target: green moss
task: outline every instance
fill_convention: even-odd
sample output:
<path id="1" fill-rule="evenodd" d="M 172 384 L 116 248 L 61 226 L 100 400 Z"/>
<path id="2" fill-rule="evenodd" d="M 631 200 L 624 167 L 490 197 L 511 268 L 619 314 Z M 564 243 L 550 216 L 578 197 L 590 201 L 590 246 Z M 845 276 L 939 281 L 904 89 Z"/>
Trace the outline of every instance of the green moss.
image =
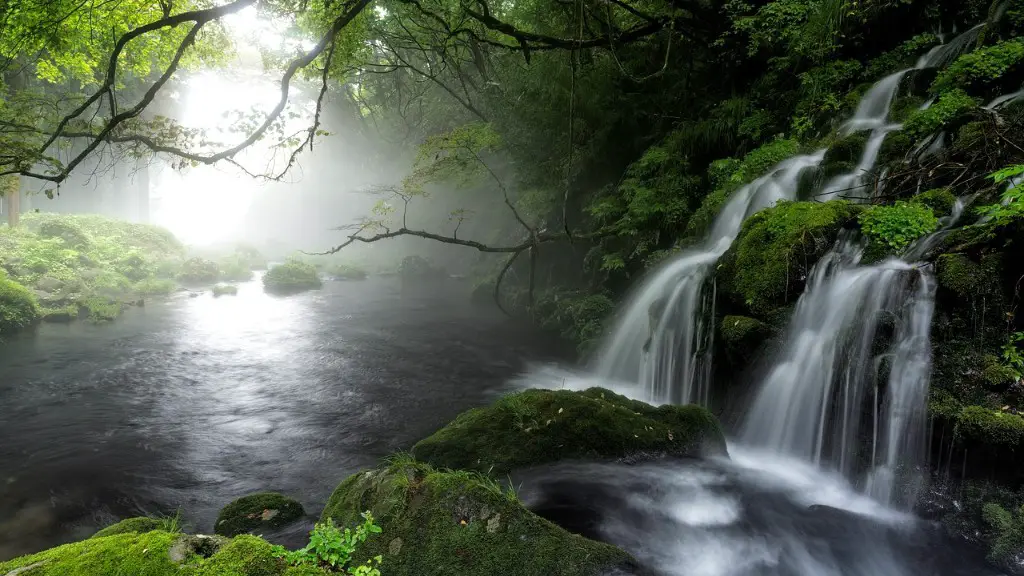
<path id="1" fill-rule="evenodd" d="M 703 200 L 700 206 L 692 215 L 688 222 L 685 235 L 689 237 L 699 237 L 704 235 L 712 226 L 717 215 L 730 196 L 732 190 L 728 188 L 721 188 L 706 196 Z"/>
<path id="2" fill-rule="evenodd" d="M 599 338 L 603 331 L 603 322 L 614 310 L 614 303 L 606 294 L 591 294 L 576 292 L 550 290 L 544 292 L 537 301 L 532 311 L 535 321 L 543 328 L 556 333 L 567 340 L 576 344 L 581 351 L 588 350 Z"/>
<path id="3" fill-rule="evenodd" d="M 115 320 L 122 313 L 124 306 L 121 302 L 111 299 L 97 296 L 84 299 L 79 304 L 81 308 L 85 310 L 86 316 L 91 320 L 98 322 L 103 322 Z"/>
<path id="4" fill-rule="evenodd" d="M 368 275 L 365 269 L 357 265 L 349 264 L 336 264 L 328 268 L 328 273 L 332 278 L 340 280 L 362 280 L 366 279 Z"/>
<path id="5" fill-rule="evenodd" d="M 960 57 L 937 76 L 931 89 L 935 94 L 956 88 L 974 92 L 983 91 L 997 83 L 1006 75 L 1018 72 L 1024 62 L 1024 40 L 1014 39 L 981 48 Z"/>
<path id="6" fill-rule="evenodd" d="M 884 140 L 880 149 L 878 161 L 880 165 L 885 165 L 894 162 L 903 161 L 911 151 L 913 151 L 916 145 L 914 139 L 904 131 L 899 131 L 888 134 Z"/>
<path id="7" fill-rule="evenodd" d="M 0 334 L 12 332 L 29 326 L 38 320 L 40 316 L 39 306 L 33 294 L 24 286 L 8 278 L 0 270 Z"/>
<path id="8" fill-rule="evenodd" d="M 321 520 L 332 518 L 341 526 L 358 522 L 361 511 L 370 510 L 383 530 L 382 534 L 369 539 L 358 550 L 353 560 L 356 565 L 378 554 L 385 556 L 381 571 L 391 576 L 462 576 L 522 576 L 542 574 L 569 576 L 602 575 L 621 569 L 631 573 L 637 568 L 635 560 L 620 549 L 572 534 L 532 513 L 520 504 L 514 493 L 480 474 L 466 471 L 439 471 L 425 464 L 402 459 L 385 468 L 358 473 L 342 482 L 328 501 Z"/>
<path id="9" fill-rule="evenodd" d="M 236 295 L 238 291 L 238 287 L 234 285 L 226 284 L 216 284 L 212 289 L 212 293 L 214 297 L 218 297 L 224 295 Z"/>
<path id="10" fill-rule="evenodd" d="M 138 295 L 149 296 L 166 295 L 175 291 L 178 286 L 176 282 L 170 279 L 153 277 L 141 281 L 135 284 L 133 289 Z"/>
<path id="11" fill-rule="evenodd" d="M 929 47 L 939 43 L 939 39 L 935 34 L 923 33 L 915 36 L 905 41 L 894 49 L 871 60 L 865 70 L 864 78 L 871 80 L 876 80 L 888 75 L 907 68 L 914 64 L 915 60 L 927 51 Z"/>
<path id="12" fill-rule="evenodd" d="M 803 280 L 817 261 L 833 244 L 839 230 L 854 220 L 862 208 L 843 201 L 831 201 L 826 203 L 804 202 L 782 202 L 747 219 L 736 241 L 720 263 L 719 278 L 724 290 L 735 296 L 756 314 L 766 314 L 794 299 L 801 293 Z"/>
<path id="13" fill-rule="evenodd" d="M 56 323 L 63 323 L 70 322 L 78 318 L 79 314 L 79 309 L 77 305 L 68 305 L 57 307 L 40 307 L 40 317 L 43 322 Z"/>
<path id="14" fill-rule="evenodd" d="M 989 409 L 981 406 L 968 406 L 963 409 L 958 416 L 956 422 L 957 435 L 967 441 L 983 443 L 988 447 L 1016 449 L 1024 439 L 1024 418 L 1016 414 Z"/>
<path id="15" fill-rule="evenodd" d="M 914 111 L 904 123 L 903 132 L 912 139 L 919 140 L 943 130 L 955 128 L 962 124 L 969 115 L 978 109 L 978 102 L 962 90 L 956 89 L 944 93 L 928 109 Z"/>
<path id="16" fill-rule="evenodd" d="M 920 204 L 928 207 L 937 215 L 947 215 L 951 213 L 957 200 L 955 195 L 947 188 L 938 188 L 923 192 L 913 197 L 910 201 L 913 203 Z"/>
<path id="17" fill-rule="evenodd" d="M 92 239 L 81 227 L 76 221 L 66 218 L 55 218 L 42 221 L 38 228 L 38 233 L 41 237 L 48 238 L 60 238 L 69 246 L 79 249 L 87 248 L 92 243 Z"/>
<path id="18" fill-rule="evenodd" d="M 1017 565 L 1016 558 L 1024 552 L 1024 506 L 1017 510 L 1015 515 L 998 504 L 989 502 L 982 507 L 982 515 L 991 532 L 988 536 L 991 542 L 988 558 L 992 561 L 1003 566 Z"/>
<path id="19" fill-rule="evenodd" d="M 722 344 L 730 361 L 739 364 L 745 364 L 771 333 L 771 329 L 764 323 L 758 320 L 743 316 L 726 316 L 722 319 L 719 331 Z"/>
<path id="20" fill-rule="evenodd" d="M 989 123 L 985 121 L 974 121 L 967 123 L 960 127 L 956 134 L 952 144 L 952 149 L 959 154 L 970 152 L 976 148 L 984 145 L 988 137 Z"/>
<path id="21" fill-rule="evenodd" d="M 854 163 L 858 162 L 863 153 L 863 151 L 868 139 L 868 133 L 864 132 L 858 132 L 840 138 L 829 147 L 822 161 L 823 166 L 836 162 Z"/>
<path id="22" fill-rule="evenodd" d="M 931 388 L 928 404 L 928 410 L 934 416 L 952 422 L 958 417 L 963 408 L 962 403 L 957 400 L 954 396 L 947 391 L 939 388 Z"/>
<path id="23" fill-rule="evenodd" d="M 236 256 L 223 259 L 219 265 L 219 279 L 226 281 L 243 282 L 252 279 L 253 275 L 250 263 L 246 258 L 236 255 Z"/>
<path id="24" fill-rule="evenodd" d="M 160 519 L 144 517 L 135 517 L 123 520 L 105 528 L 93 535 L 92 538 L 100 538 L 119 534 L 132 533 L 144 533 L 159 530 L 164 530 L 169 532 L 173 532 L 177 530 L 167 530 L 168 521 Z"/>
<path id="25" fill-rule="evenodd" d="M 216 282 L 220 276 L 220 268 L 218 264 L 212 261 L 199 257 L 195 257 L 187 260 L 183 263 L 178 274 L 178 280 L 182 282 L 194 284 L 211 283 Z"/>
<path id="26" fill-rule="evenodd" d="M 923 204 L 898 201 L 892 205 L 875 205 L 862 212 L 859 217 L 862 232 L 869 241 L 868 249 L 877 256 L 899 254 L 919 238 L 934 231 L 938 226 L 938 220 L 930 208 Z"/>
<path id="27" fill-rule="evenodd" d="M 986 354 L 983 358 L 983 363 L 981 377 L 988 386 L 994 388 L 998 388 L 1012 384 L 1018 379 L 1018 375 L 1012 367 L 1005 364 L 994 354 Z"/>
<path id="28" fill-rule="evenodd" d="M 467 411 L 443 428 L 414 446 L 412 452 L 419 459 L 441 468 L 489 471 L 499 474 L 515 469 L 558 460 L 579 458 L 602 459 L 620 458 L 637 453 L 660 453 L 677 456 L 690 456 L 706 453 L 725 453 L 725 443 L 717 420 L 705 409 L 695 406 L 669 406 L 655 407 L 623 397 L 598 387 L 584 392 L 529 390 L 504 397 L 488 407 Z"/>
<path id="29" fill-rule="evenodd" d="M 239 536 L 230 540 L 207 537 L 188 536 L 161 531 L 132 532 L 88 539 L 0 563 L 0 575 L 21 568 L 23 576 L 310 576 L 323 573 L 318 570 L 289 568 L 275 556 L 269 543 L 253 536 Z"/>
<path id="30" fill-rule="evenodd" d="M 940 287 L 951 291 L 963 299 L 970 299 L 975 297 L 994 296 L 1000 295 L 1001 291 L 999 280 L 1001 273 L 1001 258 L 999 254 L 989 254 L 982 257 L 980 262 L 976 262 L 964 254 L 956 253 L 941 254 L 937 261 L 937 277 Z"/>
<path id="31" fill-rule="evenodd" d="M 315 266 L 295 260 L 290 260 L 282 264 L 273 267 L 267 271 L 262 280 L 266 292 L 287 293 L 319 288 L 322 284 Z"/>
<path id="32" fill-rule="evenodd" d="M 301 517 L 306 513 L 300 503 L 278 493 L 267 492 L 249 495 L 235 500 L 222 509 L 219 514 L 214 529 L 217 534 L 228 536 L 232 536 L 262 529 L 283 527 Z"/>

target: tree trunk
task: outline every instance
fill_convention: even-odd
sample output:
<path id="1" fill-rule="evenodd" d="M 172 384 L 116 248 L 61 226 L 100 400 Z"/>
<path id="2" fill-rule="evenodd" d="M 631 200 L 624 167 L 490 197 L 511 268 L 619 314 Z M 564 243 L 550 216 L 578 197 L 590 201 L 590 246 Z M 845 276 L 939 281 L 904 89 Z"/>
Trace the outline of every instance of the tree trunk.
<path id="1" fill-rule="evenodd" d="M 0 182 L 0 192 L 2 192 L 9 227 L 15 228 L 18 224 L 20 213 L 20 178 L 15 175 L 9 175 Z"/>

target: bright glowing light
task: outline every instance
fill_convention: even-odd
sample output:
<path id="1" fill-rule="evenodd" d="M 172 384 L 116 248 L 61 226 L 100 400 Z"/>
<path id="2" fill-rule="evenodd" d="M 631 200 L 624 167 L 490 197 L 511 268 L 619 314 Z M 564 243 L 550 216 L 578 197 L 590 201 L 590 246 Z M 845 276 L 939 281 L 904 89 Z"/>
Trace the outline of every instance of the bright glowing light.
<path id="1" fill-rule="evenodd" d="M 244 52 L 253 50 L 252 37 L 258 37 L 261 44 L 284 43 L 280 24 L 262 20 L 253 7 L 231 16 L 226 25 L 239 49 L 239 58 L 226 69 L 196 73 L 184 80 L 179 101 L 181 107 L 176 119 L 184 126 L 205 130 L 205 138 L 213 143 L 204 146 L 204 153 L 235 145 L 244 139 L 248 133 L 230 130 L 240 117 L 246 119 L 248 129 L 261 124 L 280 99 L 279 75 L 263 71 L 258 59 L 247 58 Z M 182 172 L 164 170 L 152 194 L 156 200 L 153 221 L 167 227 L 189 244 L 208 244 L 237 238 L 246 213 L 262 183 L 231 164 L 220 163 L 214 166 L 197 166 Z M 291 150 L 274 146 L 278 139 L 270 131 L 265 139 L 258 141 L 232 158 L 253 173 L 279 172 Z M 297 133 L 310 124 L 312 111 L 311 104 L 293 90 L 284 118 L 284 134 Z"/>

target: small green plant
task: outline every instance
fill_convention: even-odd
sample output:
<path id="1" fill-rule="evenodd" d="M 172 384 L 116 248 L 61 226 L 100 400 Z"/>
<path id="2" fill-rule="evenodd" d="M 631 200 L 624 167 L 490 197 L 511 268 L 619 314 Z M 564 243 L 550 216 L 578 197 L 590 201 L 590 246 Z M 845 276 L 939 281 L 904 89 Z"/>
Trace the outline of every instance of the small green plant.
<path id="1" fill-rule="evenodd" d="M 930 208 L 920 204 L 914 204 L 900 201 L 890 206 L 873 206 L 859 216 L 862 230 L 871 241 L 880 243 L 892 251 L 898 253 L 906 249 L 915 240 L 934 231 L 938 225 L 938 220 Z"/>
<path id="2" fill-rule="evenodd" d="M 273 546 L 274 554 L 291 564 L 298 566 L 302 565 L 319 567 L 328 571 L 346 573 L 352 576 L 380 576 L 379 566 L 382 562 L 382 556 L 377 556 L 360 565 L 350 567 L 351 560 L 359 545 L 366 541 L 372 534 L 379 534 L 383 530 L 375 523 L 371 512 L 367 511 L 360 515 L 364 522 L 353 530 L 349 528 L 341 529 L 335 525 L 333 519 L 328 518 L 326 522 L 316 524 L 310 535 L 310 543 L 297 551 L 289 551 L 278 545 Z"/>
<path id="3" fill-rule="evenodd" d="M 992 219 L 996 225 L 1007 225 L 1013 220 L 1024 216 L 1024 187 L 1020 186 L 1019 178 L 1024 177 L 1024 163 L 1007 167 L 988 176 L 997 184 L 1001 184 L 1005 182 L 1009 182 L 1007 189 L 1003 192 L 999 203 L 978 207 L 978 213 Z"/>
<path id="4" fill-rule="evenodd" d="M 984 503 L 982 510 L 982 517 L 992 530 L 992 539 L 989 557 L 993 561 L 1001 563 L 1008 563 L 1024 549 L 1024 506 L 1014 513 L 995 503 Z"/>
<path id="5" fill-rule="evenodd" d="M 932 92 L 940 92 L 956 87 L 975 89 L 987 87 L 1002 79 L 1007 73 L 1018 68 L 1024 60 L 1024 40 L 1013 39 L 976 50 L 960 57 L 937 76 L 932 86 Z"/>
<path id="6" fill-rule="evenodd" d="M 1002 358 L 1004 366 L 1011 371 L 1016 380 L 1024 379 L 1024 352 L 1021 351 L 1019 345 L 1024 342 L 1024 332 L 1017 331 L 1011 334 L 1002 348 Z"/>

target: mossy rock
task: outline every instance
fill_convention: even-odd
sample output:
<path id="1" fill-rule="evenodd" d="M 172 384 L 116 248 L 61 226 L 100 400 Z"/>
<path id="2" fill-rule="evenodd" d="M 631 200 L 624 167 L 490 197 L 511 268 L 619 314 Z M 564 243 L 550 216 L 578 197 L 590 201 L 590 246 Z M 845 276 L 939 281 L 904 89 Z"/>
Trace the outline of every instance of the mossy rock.
<path id="1" fill-rule="evenodd" d="M 361 523 L 359 515 L 369 509 L 383 530 L 361 545 L 353 560 L 357 564 L 377 555 L 384 555 L 382 572 L 390 576 L 531 576 L 535 575 L 594 576 L 617 572 L 638 573 L 637 563 L 629 554 L 613 546 L 572 534 L 527 510 L 511 490 L 505 490 L 493 480 L 478 473 L 463 470 L 440 471 L 426 464 L 403 459 L 384 468 L 357 473 L 340 484 L 329 499 L 321 520 L 331 518 L 342 527 Z"/>
<path id="2" fill-rule="evenodd" d="M 39 319 L 40 315 L 39 307 L 35 297 L 25 286 L 7 278 L 0 271 L 0 334 L 13 332 L 31 325 Z"/>
<path id="3" fill-rule="evenodd" d="M 121 521 L 102 529 L 92 536 L 92 538 L 100 538 L 119 534 L 132 533 L 144 533 L 158 530 L 162 530 L 166 528 L 167 522 L 163 520 L 146 517 L 133 517 Z"/>
<path id="4" fill-rule="evenodd" d="M 984 255 L 980 262 L 976 262 L 964 254 L 957 253 L 941 254 L 937 261 L 937 277 L 939 286 L 954 293 L 962 299 L 968 299 L 981 296 L 998 296 L 1001 291 L 999 284 L 1001 269 L 1001 255 L 997 253 Z"/>
<path id="5" fill-rule="evenodd" d="M 233 536 L 259 530 L 280 528 L 304 516 L 305 511 L 299 502 L 275 492 L 267 492 L 249 495 L 235 500 L 221 510 L 215 523 L 214 530 L 217 535 Z"/>
<path id="6" fill-rule="evenodd" d="M 82 228 L 79 224 L 70 219 L 61 218 L 43 221 L 38 227 L 38 233 L 41 237 L 48 238 L 60 238 L 69 246 L 78 249 L 83 249 L 88 247 L 92 243 L 92 239 Z"/>
<path id="7" fill-rule="evenodd" d="M 264 274 L 262 281 L 266 292 L 285 294 L 320 288 L 322 284 L 317 270 L 314 266 L 295 260 L 291 260 L 271 268 Z"/>
<path id="8" fill-rule="evenodd" d="M 990 409 L 982 406 L 967 406 L 961 410 L 956 419 L 956 434 L 966 442 L 983 444 L 990 448 L 1006 448 L 1016 451 L 1024 440 L 1024 417 L 1013 413 Z"/>
<path id="9" fill-rule="evenodd" d="M 0 575 L 39 576 L 311 576 L 324 574 L 319 569 L 290 567 L 274 555 L 271 544 L 255 536 L 239 536 L 230 540 L 217 537 L 191 536 L 161 531 L 131 532 L 94 538 L 53 548 L 36 554 L 20 557 L 0 564 Z"/>
<path id="10" fill-rule="evenodd" d="M 216 284 L 212 289 L 212 293 L 214 297 L 218 297 L 224 295 L 237 295 L 238 291 L 238 287 L 234 285 L 226 284 Z"/>
<path id="11" fill-rule="evenodd" d="M 858 162 L 862 155 L 870 133 L 861 131 L 842 137 L 836 141 L 828 148 L 822 161 L 823 167 L 833 163 L 845 163 L 854 165 Z"/>
<path id="12" fill-rule="evenodd" d="M 911 151 L 915 148 L 916 144 L 913 138 L 909 135 L 898 130 L 887 135 L 883 142 L 879 152 L 878 161 L 878 165 L 886 165 L 898 162 L 902 162 Z"/>
<path id="13" fill-rule="evenodd" d="M 69 305 L 60 307 L 40 307 L 40 313 L 41 321 L 49 323 L 69 323 L 79 318 L 79 309 L 77 305 Z"/>
<path id="14" fill-rule="evenodd" d="M 736 241 L 720 262 L 718 276 L 720 285 L 725 292 L 756 315 L 766 316 L 777 308 L 795 300 L 802 292 L 805 279 L 816 262 L 834 244 L 840 229 L 855 222 L 863 208 L 845 201 L 837 200 L 824 203 L 810 202 L 782 202 L 747 219 Z"/>
<path id="15" fill-rule="evenodd" d="M 951 214 L 957 200 L 956 196 L 947 188 L 938 188 L 923 192 L 911 198 L 911 202 L 924 205 L 931 208 L 935 215 L 947 215 Z"/>
<path id="16" fill-rule="evenodd" d="M 178 274 L 178 280 L 186 283 L 197 284 L 212 283 L 217 281 L 220 275 L 220 268 L 217 263 L 200 257 L 195 257 L 187 260 L 183 263 Z"/>
<path id="17" fill-rule="evenodd" d="M 769 336 L 773 333 L 768 325 L 756 319 L 743 316 L 725 316 L 722 320 L 719 330 L 720 340 L 730 362 L 738 364 L 746 364 Z"/>
<path id="18" fill-rule="evenodd" d="M 512 470 L 565 459 L 616 459 L 642 453 L 684 457 L 726 453 L 725 441 L 719 423 L 711 413 L 699 406 L 653 406 L 626 398 L 601 388 L 592 388 L 582 392 L 570 391 L 528 390 L 503 397 L 489 407 L 472 409 L 458 416 L 453 422 L 416 444 L 411 451 L 416 458 L 440 468 L 475 470 L 503 474 Z"/>

